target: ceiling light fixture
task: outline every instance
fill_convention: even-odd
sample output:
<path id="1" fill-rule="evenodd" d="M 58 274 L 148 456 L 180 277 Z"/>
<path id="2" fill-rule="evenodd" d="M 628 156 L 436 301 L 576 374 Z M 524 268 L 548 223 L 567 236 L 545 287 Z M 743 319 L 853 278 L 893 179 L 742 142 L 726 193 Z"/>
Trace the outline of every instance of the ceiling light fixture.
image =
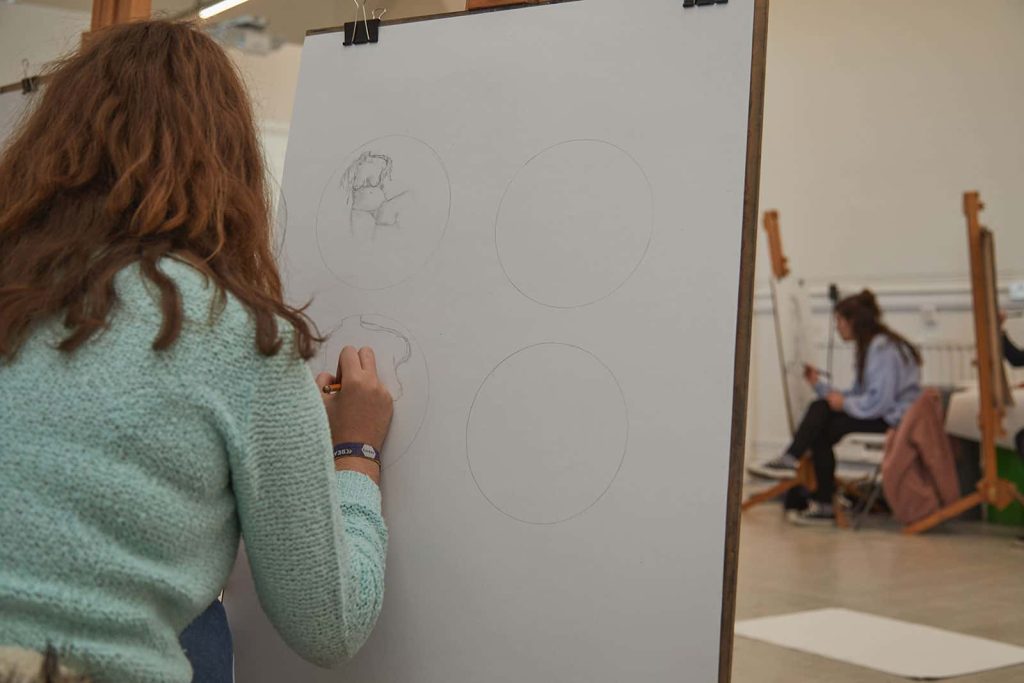
<path id="1" fill-rule="evenodd" d="M 199 17 L 202 19 L 207 19 L 244 3 L 248 0 L 221 0 L 203 8 L 199 12 Z"/>

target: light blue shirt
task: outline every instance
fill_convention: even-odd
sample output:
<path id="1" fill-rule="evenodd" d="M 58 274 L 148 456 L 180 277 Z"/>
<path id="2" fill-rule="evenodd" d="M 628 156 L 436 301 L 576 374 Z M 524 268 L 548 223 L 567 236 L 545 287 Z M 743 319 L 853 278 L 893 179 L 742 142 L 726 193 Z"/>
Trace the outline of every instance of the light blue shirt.
<path id="1" fill-rule="evenodd" d="M 920 367 L 913 358 L 901 352 L 898 344 L 884 334 L 878 334 L 872 339 L 866 356 L 863 381 L 858 380 L 851 389 L 842 392 L 845 398 L 843 410 L 850 416 L 860 419 L 884 419 L 890 426 L 896 426 L 906 411 L 921 393 L 920 382 Z M 833 388 L 820 380 L 815 389 L 819 397 L 825 397 Z"/>

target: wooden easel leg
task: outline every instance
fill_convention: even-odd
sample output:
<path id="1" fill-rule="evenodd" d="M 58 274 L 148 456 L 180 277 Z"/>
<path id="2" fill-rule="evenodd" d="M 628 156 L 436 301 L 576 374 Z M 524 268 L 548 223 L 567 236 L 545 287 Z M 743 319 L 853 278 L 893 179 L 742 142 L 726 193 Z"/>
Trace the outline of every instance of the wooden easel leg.
<path id="1" fill-rule="evenodd" d="M 990 485 L 983 480 L 978 485 L 978 491 L 965 497 L 949 506 L 940 510 L 926 518 L 904 528 L 903 533 L 908 534 L 914 534 L 926 531 L 943 522 L 959 515 L 977 505 L 989 504 L 994 506 L 998 509 L 1005 509 L 1014 499 L 1024 505 L 1024 495 L 1013 482 L 1002 479 L 996 479 L 994 484 Z"/>
<path id="2" fill-rule="evenodd" d="M 841 529 L 849 529 L 851 526 L 848 516 L 844 507 L 839 504 L 839 498 L 837 495 L 833 500 L 833 508 L 836 526 Z"/>
<path id="3" fill-rule="evenodd" d="M 985 502 L 980 492 L 975 492 L 915 523 L 904 528 L 903 533 L 908 535 L 915 534 L 928 530 L 943 522 L 958 516 L 968 510 Z"/>
<path id="4" fill-rule="evenodd" d="M 1018 502 L 1022 505 L 1024 505 L 1024 493 L 1021 493 L 1019 490 L 1015 489 L 1014 492 L 1014 496 Z"/>
<path id="5" fill-rule="evenodd" d="M 808 456 L 804 456 L 800 461 L 793 479 L 786 480 L 777 484 L 762 492 L 753 495 L 741 504 L 741 511 L 745 511 L 754 506 L 772 499 L 798 486 L 803 486 L 809 492 L 814 492 L 816 488 L 816 482 L 813 467 Z"/>
<path id="6" fill-rule="evenodd" d="M 777 484 L 764 491 L 758 493 L 751 496 L 744 501 L 741 506 L 741 510 L 745 511 L 754 506 L 767 501 L 771 500 L 797 486 L 801 483 L 798 479 L 791 479 Z"/>

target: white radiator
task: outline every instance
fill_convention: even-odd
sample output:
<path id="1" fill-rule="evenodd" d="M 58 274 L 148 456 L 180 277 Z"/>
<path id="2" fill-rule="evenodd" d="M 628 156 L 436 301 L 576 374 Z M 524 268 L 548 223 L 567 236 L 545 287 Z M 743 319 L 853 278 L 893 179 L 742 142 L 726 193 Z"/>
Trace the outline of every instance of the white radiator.
<path id="1" fill-rule="evenodd" d="M 950 386 L 976 381 L 975 352 L 973 344 L 955 341 L 930 341 L 917 345 L 923 355 L 922 384 L 932 386 Z M 832 358 L 832 368 L 837 386 L 847 386 L 853 382 L 854 345 L 837 341 L 833 349 Z M 814 344 L 816 354 L 823 367 L 827 362 L 828 342 L 820 341 Z M 1011 382 L 1016 385 L 1024 380 L 1024 372 L 1020 369 L 1008 368 Z"/>

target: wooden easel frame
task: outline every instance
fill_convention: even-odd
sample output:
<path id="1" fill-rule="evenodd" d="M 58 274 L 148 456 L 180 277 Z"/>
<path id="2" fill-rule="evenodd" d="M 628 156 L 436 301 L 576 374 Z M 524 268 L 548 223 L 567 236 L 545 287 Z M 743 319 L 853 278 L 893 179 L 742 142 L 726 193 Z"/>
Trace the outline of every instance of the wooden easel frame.
<path id="1" fill-rule="evenodd" d="M 753 311 L 753 301 L 763 118 L 769 0 L 754 0 L 754 14 L 752 41 L 750 93 L 748 103 L 748 129 L 741 245 L 741 264 L 737 301 L 737 320 L 733 378 L 733 393 L 727 502 L 718 682 L 725 683 L 731 681 L 734 632 L 745 440 Z M 467 0 L 466 10 L 427 16 L 380 21 L 383 26 L 446 18 L 474 13 L 496 11 L 579 0 Z M 344 27 L 330 27 L 306 31 L 307 36 L 340 32 Z"/>
<path id="2" fill-rule="evenodd" d="M 769 0 L 755 0 L 754 12 L 750 93 L 748 108 L 748 133 L 742 233 L 740 278 L 737 305 L 738 309 L 733 386 L 732 424 L 727 503 L 723 593 L 718 681 L 724 683 L 731 681 L 734 640 L 742 491 L 745 451 L 756 249 L 756 238 L 760 179 Z"/>
<path id="3" fill-rule="evenodd" d="M 151 14 L 151 0 L 93 0 L 92 9 L 91 31 L 122 23 L 149 18 Z"/>
<path id="4" fill-rule="evenodd" d="M 979 215 L 984 206 L 977 191 L 964 193 L 963 206 L 967 224 L 979 388 L 979 423 L 981 438 L 982 477 L 977 484 L 977 490 L 924 519 L 906 527 L 903 533 L 914 534 L 925 531 L 978 505 L 988 504 L 1002 510 L 1016 500 L 1024 503 L 1024 497 L 1013 483 L 997 476 L 996 438 L 1002 434 L 1002 422 L 1008 397 L 1008 391 L 999 343 L 999 327 L 997 318 L 994 243 L 992 233 L 980 223 Z"/>
<path id="5" fill-rule="evenodd" d="M 783 333 L 779 311 L 780 302 L 777 283 L 785 279 L 789 274 L 788 258 L 784 256 L 778 210 L 770 210 L 763 213 L 763 228 L 766 235 L 772 272 L 772 277 L 769 283 L 778 360 L 783 383 L 783 395 L 788 424 L 792 435 L 795 431 L 797 422 L 796 412 L 789 389 L 787 375 L 785 352 L 782 345 Z M 748 507 L 744 503 L 744 510 Z"/>
<path id="6" fill-rule="evenodd" d="M 0 95 L 10 93 L 21 93 L 26 94 L 25 89 L 24 81 L 20 81 L 18 82 L 0 86 Z M 45 82 L 47 76 L 36 75 L 38 76 L 30 76 L 25 79 L 30 81 L 36 90 L 40 84 Z"/>
<path id="7" fill-rule="evenodd" d="M 545 0 L 467 0 L 466 5 L 466 11 L 473 11 L 492 8 L 506 8 L 511 5 L 538 4 L 545 2 Z"/>
<path id="8" fill-rule="evenodd" d="M 777 210 L 768 210 L 763 213 L 763 228 L 766 234 L 773 277 L 778 280 L 782 280 L 789 275 L 790 271 L 788 264 L 788 259 L 785 255 L 782 247 L 781 234 L 779 222 L 779 214 Z"/>

